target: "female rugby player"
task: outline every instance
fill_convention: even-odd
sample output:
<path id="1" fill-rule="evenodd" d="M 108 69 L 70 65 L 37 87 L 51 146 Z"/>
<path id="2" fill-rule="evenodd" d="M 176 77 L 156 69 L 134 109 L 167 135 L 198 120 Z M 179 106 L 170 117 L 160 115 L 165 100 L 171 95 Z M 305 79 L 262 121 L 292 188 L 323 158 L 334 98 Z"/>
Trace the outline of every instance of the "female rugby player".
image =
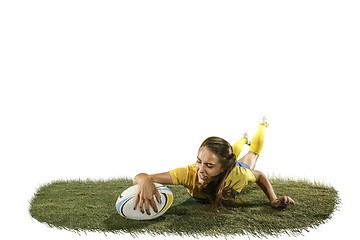
<path id="1" fill-rule="evenodd" d="M 224 139 L 217 137 L 208 137 L 201 145 L 198 152 L 196 163 L 185 167 L 175 169 L 168 172 L 150 175 L 145 173 L 141 173 L 135 176 L 133 183 L 139 185 L 139 191 L 135 202 L 134 209 L 139 205 L 139 208 L 142 213 L 146 212 L 150 215 L 149 205 L 153 206 L 154 212 L 158 211 L 154 198 L 160 203 L 160 195 L 154 183 L 173 185 L 181 185 L 186 188 L 191 198 L 197 201 L 204 202 L 210 202 L 214 210 L 217 210 L 219 205 L 235 203 L 235 198 L 242 190 L 246 186 L 255 183 L 261 188 L 268 198 L 272 207 L 286 207 L 290 205 L 295 205 L 295 201 L 287 196 L 277 197 L 270 183 L 265 175 L 261 171 L 254 170 L 256 163 L 264 144 L 265 129 L 269 124 L 264 116 L 257 131 L 250 143 L 246 134 L 237 142 L 232 146 Z M 242 147 L 246 144 L 250 145 L 249 151 L 245 156 L 238 160 Z"/>

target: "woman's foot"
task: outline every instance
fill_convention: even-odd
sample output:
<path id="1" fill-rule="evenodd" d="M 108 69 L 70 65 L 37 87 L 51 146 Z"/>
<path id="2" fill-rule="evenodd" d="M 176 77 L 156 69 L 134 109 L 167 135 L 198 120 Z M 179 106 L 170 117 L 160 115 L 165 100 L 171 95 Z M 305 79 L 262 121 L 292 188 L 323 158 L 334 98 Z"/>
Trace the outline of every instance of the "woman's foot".
<path id="1" fill-rule="evenodd" d="M 265 114 L 263 115 L 261 115 L 260 120 L 260 124 L 264 125 L 267 129 L 269 126 L 269 122 Z"/>
<path id="2" fill-rule="evenodd" d="M 246 132 L 243 132 L 242 137 L 243 138 L 247 139 L 247 141 L 248 142 L 244 143 L 250 146 L 251 142 L 251 140 L 250 140 L 248 131 L 244 131 Z"/>

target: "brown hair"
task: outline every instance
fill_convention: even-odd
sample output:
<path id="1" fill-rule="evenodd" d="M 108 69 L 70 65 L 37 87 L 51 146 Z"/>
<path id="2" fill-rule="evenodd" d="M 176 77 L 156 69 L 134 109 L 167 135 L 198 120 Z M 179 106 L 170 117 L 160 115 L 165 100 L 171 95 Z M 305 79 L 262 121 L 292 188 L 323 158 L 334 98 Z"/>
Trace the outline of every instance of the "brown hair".
<path id="1" fill-rule="evenodd" d="M 218 211 L 218 205 L 222 206 L 222 203 L 234 203 L 234 201 L 228 193 L 223 192 L 224 187 L 225 183 L 225 180 L 231 171 L 236 165 L 236 156 L 233 152 L 232 146 L 225 140 L 219 137 L 209 137 L 202 143 L 200 147 L 206 147 L 218 156 L 221 166 L 223 170 L 220 174 L 212 178 L 211 182 L 210 182 L 201 188 L 205 194 L 209 199 L 214 210 Z"/>

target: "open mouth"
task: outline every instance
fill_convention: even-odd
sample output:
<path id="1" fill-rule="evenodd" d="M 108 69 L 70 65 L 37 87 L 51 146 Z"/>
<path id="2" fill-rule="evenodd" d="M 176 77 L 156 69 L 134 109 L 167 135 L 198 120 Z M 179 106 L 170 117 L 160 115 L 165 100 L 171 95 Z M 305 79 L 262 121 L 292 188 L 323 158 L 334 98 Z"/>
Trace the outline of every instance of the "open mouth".
<path id="1" fill-rule="evenodd" d="M 204 180 L 205 180 L 209 177 L 203 175 L 199 173 L 198 175 L 199 179 Z"/>

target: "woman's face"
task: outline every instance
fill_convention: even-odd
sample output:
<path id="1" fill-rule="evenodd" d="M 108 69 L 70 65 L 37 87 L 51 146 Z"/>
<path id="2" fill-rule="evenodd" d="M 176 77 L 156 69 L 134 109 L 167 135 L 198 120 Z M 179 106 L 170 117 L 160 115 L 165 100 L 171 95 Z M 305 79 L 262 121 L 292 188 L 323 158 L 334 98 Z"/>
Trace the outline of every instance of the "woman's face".
<path id="1" fill-rule="evenodd" d="M 196 163 L 196 169 L 199 183 L 202 185 L 211 181 L 212 177 L 214 177 L 220 174 L 223 170 L 220 163 L 219 159 L 215 153 L 210 150 L 206 147 L 201 147 L 199 150 Z"/>

